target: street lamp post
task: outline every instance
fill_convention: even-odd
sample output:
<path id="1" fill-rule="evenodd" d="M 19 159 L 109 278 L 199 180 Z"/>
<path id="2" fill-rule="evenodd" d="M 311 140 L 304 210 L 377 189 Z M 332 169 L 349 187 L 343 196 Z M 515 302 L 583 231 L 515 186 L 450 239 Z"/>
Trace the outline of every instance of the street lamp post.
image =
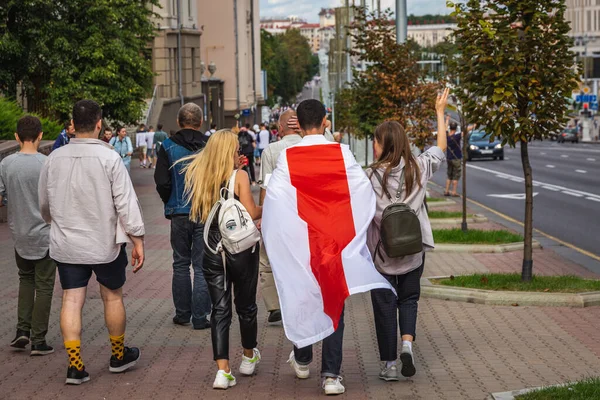
<path id="1" fill-rule="evenodd" d="M 398 44 L 403 44 L 407 41 L 407 0 L 396 0 L 396 38 Z"/>

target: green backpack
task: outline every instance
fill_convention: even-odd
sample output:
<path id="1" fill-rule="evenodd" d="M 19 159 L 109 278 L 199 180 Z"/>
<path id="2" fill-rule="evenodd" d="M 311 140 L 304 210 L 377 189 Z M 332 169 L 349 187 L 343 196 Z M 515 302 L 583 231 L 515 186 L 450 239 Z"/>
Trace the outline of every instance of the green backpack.
<path id="1" fill-rule="evenodd" d="M 375 168 L 373 172 L 380 184 L 387 198 L 390 200 L 391 204 L 384 209 L 381 220 L 380 229 L 380 238 L 375 251 L 375 259 L 378 255 L 383 259 L 381 252 L 381 246 L 388 258 L 395 258 L 402 257 L 419 253 L 423 251 L 422 235 L 420 222 L 416 214 L 411 207 L 400 201 L 403 185 L 404 187 L 404 170 L 402 171 L 398 189 L 394 200 L 385 186 L 381 175 Z"/>

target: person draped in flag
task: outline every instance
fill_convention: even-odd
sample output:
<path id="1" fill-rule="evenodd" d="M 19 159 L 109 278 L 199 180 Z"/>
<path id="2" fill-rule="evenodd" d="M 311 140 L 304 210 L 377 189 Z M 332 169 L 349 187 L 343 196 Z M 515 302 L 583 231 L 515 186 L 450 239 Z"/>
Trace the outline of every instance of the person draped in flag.
<path id="1" fill-rule="evenodd" d="M 283 150 L 267 186 L 262 225 L 263 240 L 272 268 L 281 305 L 283 323 L 286 335 L 295 346 L 288 360 L 299 379 L 309 378 L 309 365 L 312 360 L 312 344 L 323 340 L 321 371 L 323 392 L 328 395 L 340 394 L 345 392 L 340 376 L 344 327 L 344 302 L 349 295 L 377 288 L 391 289 L 390 284 L 376 271 L 366 244 L 366 233 L 375 211 L 375 194 L 368 179 L 347 146 L 328 141 L 324 136 L 327 121 L 325 107 L 318 100 L 305 100 L 297 107 L 297 116 L 303 138 L 299 144 Z"/>
<path id="2" fill-rule="evenodd" d="M 257 345 L 257 308 L 256 299 L 259 264 L 259 248 L 251 248 L 236 254 L 231 254 L 225 248 L 226 260 L 223 266 L 222 254 L 214 254 L 210 251 L 205 251 L 202 266 L 212 304 L 212 311 L 210 320 L 213 352 L 218 370 L 213 386 L 214 389 L 227 389 L 237 384 L 230 368 L 229 357 L 229 333 L 232 317 L 232 289 L 237 316 L 238 315 L 243 352 L 239 372 L 244 375 L 253 375 L 261 357 Z M 190 221 L 206 223 L 213 205 L 219 200 L 221 189 L 226 187 L 234 169 L 238 169 L 235 180 L 234 193 L 236 199 L 240 201 L 254 220 L 259 219 L 262 213 L 262 207 L 256 205 L 251 192 L 249 176 L 245 171 L 241 170 L 242 166 L 237 135 L 229 130 L 221 130 L 211 135 L 203 151 L 184 159 L 190 163 L 185 167 L 185 188 L 190 204 Z M 213 249 L 221 239 L 216 217 L 210 227 L 207 242 Z"/>
<path id="3" fill-rule="evenodd" d="M 400 193 L 399 200 L 407 205 L 416 213 L 420 223 L 424 250 L 433 248 L 434 244 L 432 232 L 425 203 L 427 183 L 444 162 L 447 144 L 444 117 L 449 92 L 447 88 L 442 95 L 438 96 L 436 106 L 438 125 L 437 146 L 433 146 L 416 158 L 411 152 L 409 139 L 403 127 L 397 121 L 386 121 L 377 127 L 374 134 L 374 149 L 376 161 L 367 172 L 377 196 L 377 211 L 368 231 L 368 245 L 374 259 L 377 270 L 391 283 L 398 295 L 387 289 L 375 289 L 371 293 L 380 358 L 384 363 L 379 378 L 386 381 L 395 381 L 399 380 L 397 367 L 398 327 L 402 339 L 401 358 L 401 374 L 407 378 L 416 374 L 412 349 L 412 345 L 416 335 L 417 312 L 420 295 L 420 279 L 424 268 L 425 252 L 394 258 L 389 257 L 377 246 L 381 239 L 380 228 L 384 211 L 390 204 L 390 194 Z M 404 184 L 399 193 L 399 185 L 402 180 Z M 375 171 L 379 172 L 380 182 L 376 175 Z"/>

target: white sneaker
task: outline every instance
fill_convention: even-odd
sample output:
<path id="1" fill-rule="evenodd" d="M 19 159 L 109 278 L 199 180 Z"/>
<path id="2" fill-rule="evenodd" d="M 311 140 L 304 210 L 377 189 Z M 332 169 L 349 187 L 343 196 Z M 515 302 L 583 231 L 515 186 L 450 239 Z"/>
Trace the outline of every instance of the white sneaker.
<path id="1" fill-rule="evenodd" d="M 328 377 L 323 380 L 322 386 L 324 390 L 325 395 L 336 395 L 345 393 L 345 388 L 341 382 L 344 379 L 341 377 L 334 378 L 332 377 Z"/>
<path id="2" fill-rule="evenodd" d="M 401 374 L 405 377 L 413 377 L 416 373 L 416 369 L 414 363 L 414 359 L 411 347 L 407 345 L 403 345 L 400 357 L 402 363 Z"/>
<path id="3" fill-rule="evenodd" d="M 253 350 L 253 357 L 249 358 L 242 354 L 242 361 L 239 368 L 239 372 L 244 375 L 250 376 L 254 374 L 257 364 L 261 361 L 261 356 L 259 351 L 256 347 Z"/>
<path id="4" fill-rule="evenodd" d="M 307 365 L 299 365 L 296 361 L 295 359 L 293 349 L 292 351 L 289 358 L 287 362 L 290 364 L 294 371 L 298 379 L 305 379 L 309 378 L 310 373 L 309 366 Z"/>
<path id="5" fill-rule="evenodd" d="M 214 389 L 221 389 L 225 390 L 236 385 L 236 380 L 234 376 L 230 373 L 228 373 L 223 370 L 218 370 L 213 386 Z"/>

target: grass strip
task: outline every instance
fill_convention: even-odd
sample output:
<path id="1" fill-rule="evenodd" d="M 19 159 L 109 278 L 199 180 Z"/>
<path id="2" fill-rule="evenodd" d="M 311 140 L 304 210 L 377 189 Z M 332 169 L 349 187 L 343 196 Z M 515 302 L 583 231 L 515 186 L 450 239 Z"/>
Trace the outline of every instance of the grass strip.
<path id="1" fill-rule="evenodd" d="M 538 292 L 563 293 L 578 293 L 596 291 L 600 291 L 600 280 L 591 280 L 573 276 L 534 276 L 531 282 L 522 282 L 520 274 L 478 274 L 459 276 L 453 276 L 449 278 L 432 280 L 432 283 L 440 285 L 458 287 L 499 291 Z"/>
<path id="2" fill-rule="evenodd" d="M 489 244 L 494 245 L 521 242 L 524 240 L 522 236 L 505 230 L 480 230 L 472 229 L 465 232 L 458 228 L 454 229 L 434 229 L 433 232 L 434 242 L 440 244 Z"/>
<path id="3" fill-rule="evenodd" d="M 523 395 L 516 396 L 516 399 L 521 400 L 545 400 L 549 399 L 556 400 L 579 400 L 600 399 L 600 378 L 596 377 L 590 377 L 578 382 L 574 382 L 563 386 L 540 389 Z"/>

